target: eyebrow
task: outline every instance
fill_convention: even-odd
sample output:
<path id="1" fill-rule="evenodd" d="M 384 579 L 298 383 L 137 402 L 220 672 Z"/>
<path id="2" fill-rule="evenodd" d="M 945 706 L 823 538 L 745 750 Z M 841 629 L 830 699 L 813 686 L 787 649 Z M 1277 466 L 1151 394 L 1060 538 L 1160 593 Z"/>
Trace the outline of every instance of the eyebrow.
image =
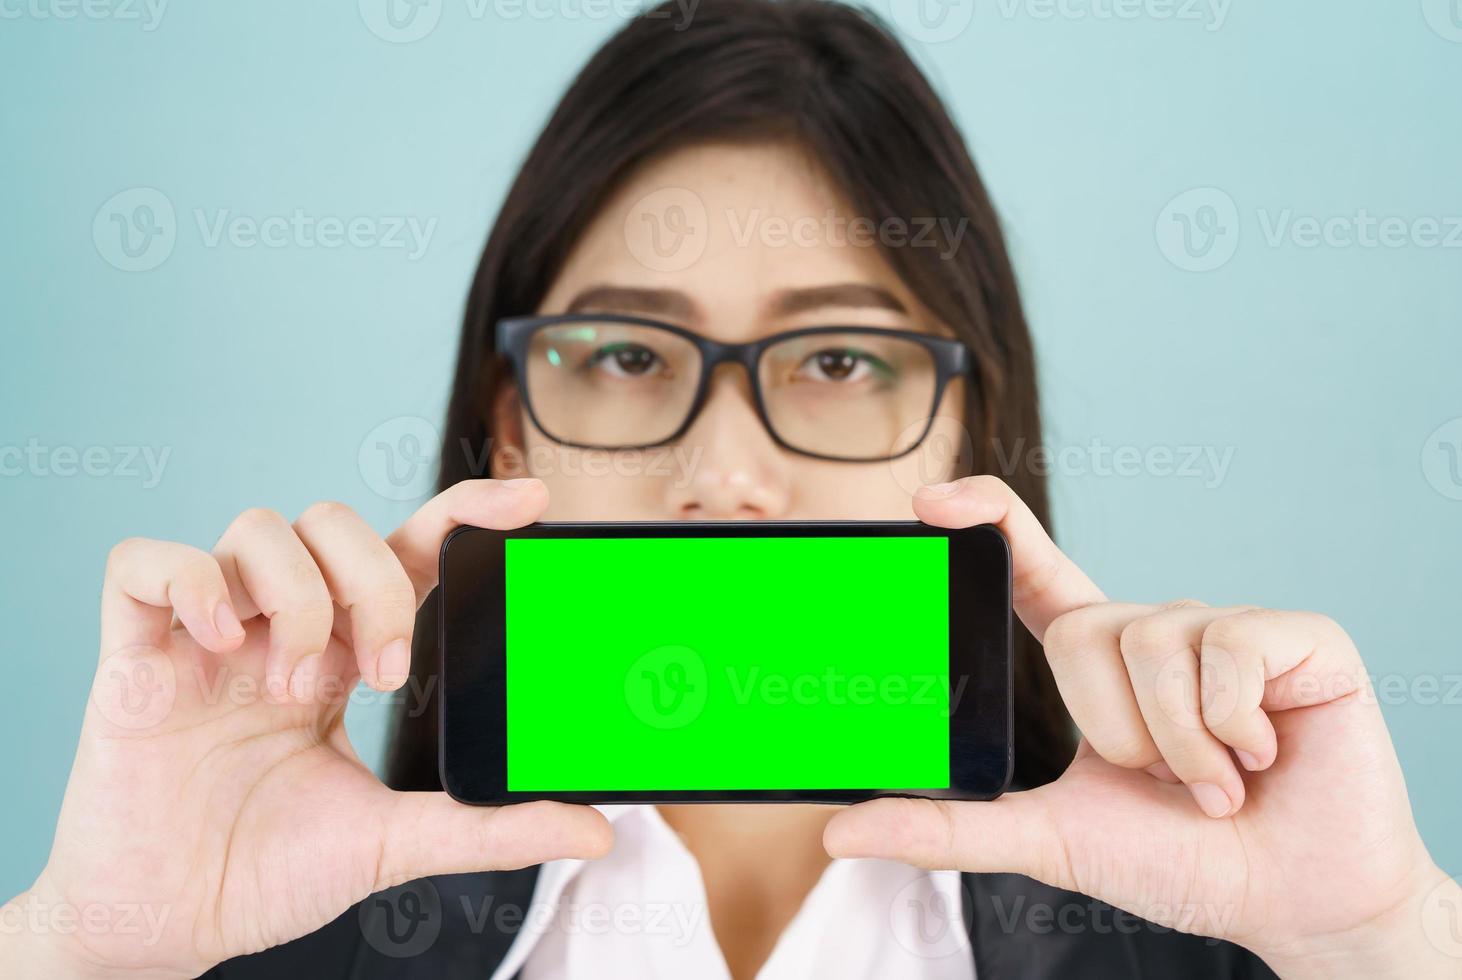
<path id="1" fill-rule="evenodd" d="M 676 290 L 598 285 L 584 289 L 568 303 L 566 312 L 619 311 L 661 316 L 692 322 L 699 318 L 699 307 L 687 294 Z M 844 283 L 810 288 L 785 290 L 776 294 L 768 305 L 768 312 L 774 316 L 789 316 L 829 307 L 858 308 L 875 308 L 901 313 L 907 313 L 905 305 L 889 291 L 881 287 L 862 283 Z"/>
<path id="2" fill-rule="evenodd" d="M 696 305 L 685 293 L 673 290 L 599 285 L 587 288 L 575 296 L 568 304 L 566 312 L 573 313 L 586 311 L 643 313 L 681 320 L 695 320 L 698 313 Z"/>
<path id="3" fill-rule="evenodd" d="M 787 290 L 777 294 L 769 305 L 769 311 L 775 316 L 788 316 L 828 307 L 861 308 L 876 308 L 905 314 L 908 310 L 892 293 L 882 287 L 859 283 L 845 283 L 812 288 Z"/>

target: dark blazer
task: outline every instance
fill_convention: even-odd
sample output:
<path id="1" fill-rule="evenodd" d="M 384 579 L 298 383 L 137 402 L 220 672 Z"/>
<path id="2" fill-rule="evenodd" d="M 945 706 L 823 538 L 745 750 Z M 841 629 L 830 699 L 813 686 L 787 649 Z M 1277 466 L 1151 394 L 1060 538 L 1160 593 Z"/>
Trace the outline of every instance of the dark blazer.
<path id="1" fill-rule="evenodd" d="M 261 953 L 228 961 L 205 974 L 209 980 L 285 980 L 296 977 L 349 980 L 427 977 L 445 980 L 487 980 L 504 958 L 531 902 L 538 867 L 518 871 L 453 875 L 419 880 L 372 896 L 315 933 Z M 1162 928 L 1076 893 L 1055 889 L 1022 876 L 1002 874 L 964 874 L 965 921 L 978 980 L 1155 980 L 1166 977 L 1187 980 L 1270 978 L 1275 976 L 1257 957 L 1239 947 Z"/>

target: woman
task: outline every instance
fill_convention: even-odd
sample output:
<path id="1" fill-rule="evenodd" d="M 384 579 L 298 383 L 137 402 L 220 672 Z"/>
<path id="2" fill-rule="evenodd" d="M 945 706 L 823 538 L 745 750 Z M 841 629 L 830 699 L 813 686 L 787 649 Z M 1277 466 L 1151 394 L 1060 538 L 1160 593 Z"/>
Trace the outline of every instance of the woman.
<path id="1" fill-rule="evenodd" d="M 995 448 L 1040 440 L 1032 346 L 995 216 L 961 140 L 934 94 L 893 38 L 858 12 L 818 0 L 703 0 L 688 28 L 660 10 L 634 21 L 593 58 L 550 120 L 504 204 L 470 292 L 444 448 L 441 493 L 384 540 L 341 504 L 316 504 L 291 523 L 267 509 L 240 514 L 209 553 L 180 544 L 130 539 L 112 551 L 102 599 L 101 662 L 49 862 L 32 889 L 6 910 L 140 908 L 139 929 L 36 930 L 4 936 L 0 964 L 15 976 L 715 976 L 890 975 L 923 977 L 1456 975 L 1457 964 L 1425 932 L 1424 910 L 1462 900 L 1418 839 L 1398 765 L 1356 651 L 1340 627 L 1314 614 L 1111 602 L 1046 536 L 1043 483 L 1026 470 L 992 478 Z M 1017 782 L 1022 789 L 990 804 L 887 800 L 844 809 L 792 806 L 590 808 L 541 803 L 490 810 L 459 806 L 437 791 L 432 707 L 401 711 L 385 787 L 351 751 L 341 720 L 351 685 L 431 691 L 435 670 L 430 596 L 441 539 L 457 523 L 506 528 L 546 519 L 918 518 L 947 527 L 996 522 L 1011 540 L 1017 613 L 1025 626 L 1017 664 Z M 859 398 L 886 363 L 852 342 L 810 346 L 795 330 L 828 323 L 950 336 L 967 346 L 974 368 L 935 405 L 908 399 L 906 425 L 881 434 L 849 429 L 825 399 Z M 593 322 L 602 313 L 632 314 L 726 343 L 777 336 L 781 357 L 754 379 L 738 366 L 718 368 L 703 404 L 688 404 L 665 334 L 649 323 L 627 333 Z M 492 345 L 496 321 L 541 313 L 593 348 L 588 358 L 512 373 Z M 685 466 L 655 466 L 645 454 L 611 451 L 612 467 L 589 467 L 571 443 L 625 446 L 665 441 Z M 649 922 L 663 905 L 675 927 Z M 757 415 L 753 391 L 777 410 Z M 585 910 L 611 913 L 596 929 Z"/>

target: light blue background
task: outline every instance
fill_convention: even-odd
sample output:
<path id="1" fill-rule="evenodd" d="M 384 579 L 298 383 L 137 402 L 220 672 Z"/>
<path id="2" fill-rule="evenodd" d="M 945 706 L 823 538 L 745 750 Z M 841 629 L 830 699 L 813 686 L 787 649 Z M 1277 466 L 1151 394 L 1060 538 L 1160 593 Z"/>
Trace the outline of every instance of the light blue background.
<path id="1" fill-rule="evenodd" d="M 1462 217 L 1462 30 L 1414 0 L 1293 4 L 1238 0 L 1202 20 L 1161 17 L 1162 0 L 1117 17 L 1112 0 L 1042 4 L 961 0 L 933 30 L 955 37 L 914 46 L 966 131 L 1008 227 L 1041 355 L 1051 444 L 1233 449 L 1224 479 L 1083 474 L 1068 465 L 1054 476 L 1058 535 L 1111 595 L 1145 601 L 1188 597 L 1324 610 L 1352 630 L 1374 673 L 1413 693 L 1385 705 L 1424 836 L 1443 867 L 1462 872 L 1458 764 L 1462 703 L 1439 704 L 1460 676 L 1458 629 L 1462 490 L 1432 432 L 1462 414 L 1462 248 L 1300 246 L 1266 241 L 1264 224 L 1293 216 Z M 0 25 L 0 217 L 0 447 L 149 447 L 171 451 L 157 487 L 131 476 L 4 475 L 0 596 L 6 688 L 0 893 L 22 890 L 44 864 L 95 659 L 97 590 L 109 545 L 134 533 L 209 545 L 237 511 L 256 504 L 295 514 L 316 498 L 344 499 L 385 532 L 413 508 L 390 498 L 372 429 L 393 444 L 442 414 L 464 292 L 493 214 L 522 154 L 572 73 L 618 22 L 569 0 L 544 0 L 535 16 L 470 0 L 435 0 L 436 29 L 411 44 L 376 36 L 354 3 L 173 4 L 154 27 L 115 17 L 39 18 L 56 0 L 5 0 Z M 421 259 L 395 248 L 206 247 L 193 212 L 268 217 L 300 210 L 315 218 L 408 216 L 437 223 Z M 115 193 L 156 187 L 176 209 L 177 246 L 156 269 L 127 273 L 106 262 L 92 220 Z M 1235 207 L 1207 256 L 1175 251 L 1169 200 L 1196 187 L 1218 188 Z M 350 724 L 368 758 L 380 754 L 384 708 L 353 707 Z M 1171 262 L 1214 261 L 1236 240 L 1233 257 L 1214 271 L 1190 272 Z M 929 35 L 905 0 L 895 0 L 903 27 Z"/>

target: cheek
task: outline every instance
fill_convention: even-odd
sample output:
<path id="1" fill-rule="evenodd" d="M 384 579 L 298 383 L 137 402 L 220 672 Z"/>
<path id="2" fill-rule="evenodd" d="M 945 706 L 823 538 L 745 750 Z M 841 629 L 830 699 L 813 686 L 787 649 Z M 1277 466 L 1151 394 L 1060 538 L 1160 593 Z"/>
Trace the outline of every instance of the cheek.
<path id="1" fill-rule="evenodd" d="M 973 458 L 973 446 L 971 434 L 959 419 L 949 415 L 940 415 L 934 419 L 929 432 L 923 441 L 913 452 L 893 462 L 898 483 L 911 495 L 921 486 L 948 481 L 963 475 L 962 471 Z"/>
<path id="2" fill-rule="evenodd" d="M 930 421 L 928 434 L 913 451 L 895 460 L 864 464 L 834 463 L 789 455 L 789 481 L 795 489 L 795 511 L 786 515 L 791 518 L 865 520 L 905 520 L 913 518 L 912 495 L 923 485 L 945 482 L 964 475 L 974 455 L 971 434 L 963 423 L 964 383 L 955 379 L 944 393 L 937 415 Z"/>
<path id="3" fill-rule="evenodd" d="M 788 517 L 796 519 L 829 520 L 907 520 L 912 518 L 911 498 L 913 483 L 909 490 L 903 486 L 897 461 L 864 464 L 834 463 L 799 459 L 791 465 L 790 480 L 796 491 L 796 509 Z"/>
<path id="4" fill-rule="evenodd" d="M 663 518 L 663 502 L 670 486 L 677 478 L 674 456 L 661 450 L 615 452 L 569 448 L 550 442 L 537 431 L 526 435 L 526 445 L 519 455 L 520 474 L 542 479 L 549 491 L 550 505 L 543 519 L 562 521 L 644 520 Z"/>

